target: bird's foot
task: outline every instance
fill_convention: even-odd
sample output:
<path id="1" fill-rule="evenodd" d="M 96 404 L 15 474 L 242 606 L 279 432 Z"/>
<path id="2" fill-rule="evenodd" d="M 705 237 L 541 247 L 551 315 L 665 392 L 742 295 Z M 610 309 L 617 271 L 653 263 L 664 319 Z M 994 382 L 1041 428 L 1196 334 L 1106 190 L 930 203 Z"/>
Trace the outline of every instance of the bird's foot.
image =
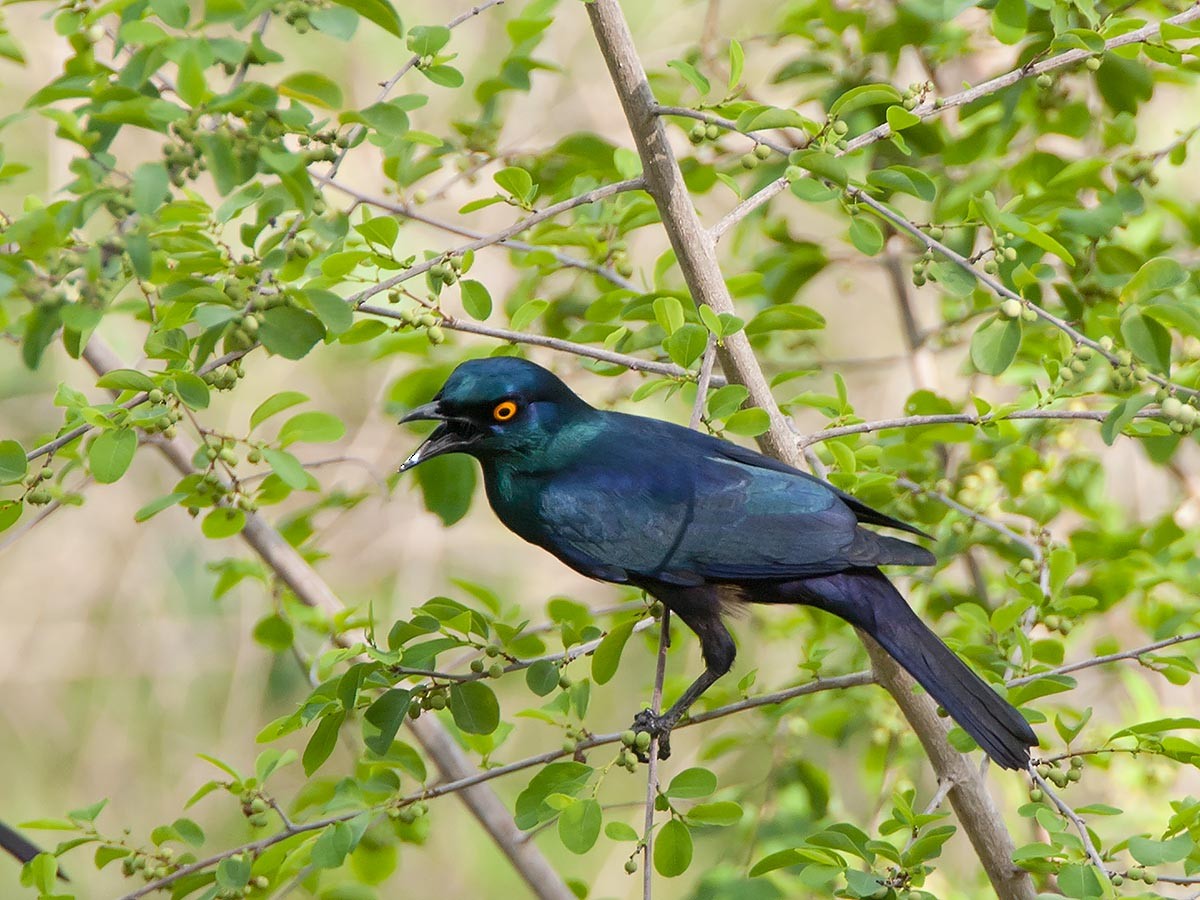
<path id="1" fill-rule="evenodd" d="M 646 708 L 636 715 L 631 727 L 632 732 L 639 736 L 646 732 L 653 739 L 657 738 L 658 757 L 661 761 L 669 758 L 671 753 L 670 742 L 670 733 L 675 723 L 667 716 L 657 714 Z M 639 760 L 644 763 L 649 761 L 649 743 L 643 740 L 636 742 L 632 750 Z"/>

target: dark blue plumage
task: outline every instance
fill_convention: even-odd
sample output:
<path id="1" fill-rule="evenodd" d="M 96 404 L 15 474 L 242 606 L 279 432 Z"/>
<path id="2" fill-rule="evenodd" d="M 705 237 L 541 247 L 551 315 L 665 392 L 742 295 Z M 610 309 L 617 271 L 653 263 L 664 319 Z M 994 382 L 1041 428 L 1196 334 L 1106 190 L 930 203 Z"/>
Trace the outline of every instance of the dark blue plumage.
<path id="1" fill-rule="evenodd" d="M 679 615 L 701 639 L 707 670 L 662 717 L 640 716 L 637 724 L 666 735 L 690 704 L 732 665 L 735 647 L 721 620 L 722 608 L 736 602 L 803 603 L 831 612 L 870 634 L 919 681 L 1002 767 L 1023 768 L 1037 739 L 1023 717 L 963 664 L 917 617 L 877 567 L 881 565 L 931 565 L 935 557 L 920 546 L 861 527 L 864 523 L 921 534 L 919 530 L 876 511 L 830 485 L 775 460 L 708 435 L 657 420 L 593 409 L 547 370 L 523 360 L 507 357 L 467 362 L 455 370 L 433 402 L 410 413 L 405 419 L 435 419 L 442 423 L 402 467 L 402 471 L 443 452 L 465 452 L 480 460 L 490 504 L 505 526 L 589 577 L 642 587 Z"/>

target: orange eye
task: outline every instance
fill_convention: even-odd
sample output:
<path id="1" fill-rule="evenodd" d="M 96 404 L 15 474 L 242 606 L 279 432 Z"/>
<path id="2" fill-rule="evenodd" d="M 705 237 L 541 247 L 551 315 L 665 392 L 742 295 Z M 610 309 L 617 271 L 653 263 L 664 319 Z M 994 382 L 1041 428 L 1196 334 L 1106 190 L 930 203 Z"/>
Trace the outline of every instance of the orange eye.
<path id="1" fill-rule="evenodd" d="M 507 400 L 499 403 L 493 408 L 493 416 L 496 421 L 501 422 L 506 422 L 512 419 L 516 414 L 518 410 L 516 403 Z"/>

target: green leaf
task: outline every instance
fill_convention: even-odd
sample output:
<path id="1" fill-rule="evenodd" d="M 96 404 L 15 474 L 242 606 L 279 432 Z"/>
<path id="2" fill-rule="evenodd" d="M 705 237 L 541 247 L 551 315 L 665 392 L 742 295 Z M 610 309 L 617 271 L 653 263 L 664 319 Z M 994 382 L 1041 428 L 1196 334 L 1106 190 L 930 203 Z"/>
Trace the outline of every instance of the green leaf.
<path id="1" fill-rule="evenodd" d="M 876 223 L 860 214 L 852 219 L 849 231 L 850 240 L 857 250 L 869 256 L 873 256 L 877 254 L 883 249 L 884 241 L 882 233 Z"/>
<path id="2" fill-rule="evenodd" d="M 656 297 L 652 304 L 655 320 L 668 336 L 674 333 L 686 323 L 682 304 L 678 298 L 671 296 Z"/>
<path id="3" fill-rule="evenodd" d="M 133 430 L 128 427 L 104 431 L 93 440 L 88 451 L 88 460 L 90 469 L 97 482 L 104 484 L 114 483 L 122 477 L 129 467 L 137 447 L 137 437 Z"/>
<path id="4" fill-rule="evenodd" d="M 899 103 L 903 100 L 900 92 L 890 84 L 867 84 L 852 88 L 841 95 L 829 108 L 829 114 L 836 117 L 867 106 L 879 105 L 885 103 Z"/>
<path id="5" fill-rule="evenodd" d="M 456 725 L 464 732 L 471 734 L 492 734 L 499 724 L 500 708 L 496 697 L 491 688 L 480 682 L 454 683 L 450 689 L 449 707 Z"/>
<path id="6" fill-rule="evenodd" d="M 174 386 L 173 390 L 186 406 L 194 410 L 202 410 L 207 408 L 210 402 L 210 393 L 208 385 L 200 377 L 188 372 L 178 372 L 173 375 Z"/>
<path id="7" fill-rule="evenodd" d="M 767 308 L 755 316 L 745 327 L 746 335 L 753 336 L 777 330 L 819 330 L 825 327 L 826 321 L 820 313 L 810 307 L 794 304 L 786 304 Z"/>
<path id="8" fill-rule="evenodd" d="M 983 324 L 972 336 L 970 354 L 973 363 L 980 372 L 994 376 L 1001 374 L 1011 365 L 1019 349 L 1021 340 L 1021 328 L 1018 320 L 1002 316 L 996 316 Z"/>
<path id="9" fill-rule="evenodd" d="M 269 448 L 264 448 L 262 454 L 274 473 L 289 487 L 295 490 L 304 490 L 309 487 L 310 477 L 298 459 L 286 451 Z"/>
<path id="10" fill-rule="evenodd" d="M 447 65 L 434 65 L 417 70 L 431 81 L 441 86 L 452 88 L 460 87 L 465 81 L 464 77 L 458 69 Z M 415 132 L 413 138 L 417 137 Z"/>
<path id="11" fill-rule="evenodd" d="M 1153 401 L 1153 395 L 1138 395 L 1118 402 L 1104 419 L 1100 429 L 1101 436 L 1107 445 L 1111 446 L 1115 441 L 1116 437 L 1122 433 L 1125 427 L 1133 421 L 1136 413 Z"/>
<path id="12" fill-rule="evenodd" d="M 422 492 L 425 508 L 439 517 L 447 527 L 463 518 L 469 509 L 477 480 L 475 464 L 468 457 L 456 454 L 435 457 L 420 465 L 416 471 L 416 480 Z"/>
<path id="13" fill-rule="evenodd" d="M 708 412 L 711 417 L 717 419 L 724 419 L 740 408 L 749 396 L 749 390 L 742 385 L 730 384 L 713 391 L 708 397 L 707 406 Z"/>
<path id="14" fill-rule="evenodd" d="M 533 186 L 532 176 L 525 170 L 518 167 L 508 167 L 497 172 L 493 177 L 494 182 L 503 190 L 522 201 L 526 201 L 532 192 Z"/>
<path id="15" fill-rule="evenodd" d="M 665 877 L 676 877 L 684 873 L 691 864 L 693 853 L 692 837 L 688 828 L 681 820 L 672 818 L 662 826 L 655 838 L 653 852 L 654 867 L 659 874 Z"/>
<path id="16" fill-rule="evenodd" d="M 201 525 L 202 534 L 211 539 L 222 539 L 238 534 L 245 525 L 246 515 L 242 510 L 225 507 L 219 507 L 211 510 L 204 518 Z"/>
<path id="17" fill-rule="evenodd" d="M 899 132 L 918 124 L 922 121 L 919 116 L 899 105 L 888 106 L 886 113 L 886 119 L 887 123 L 893 132 Z"/>
<path id="18" fill-rule="evenodd" d="M 665 792 L 667 796 L 673 799 L 694 799 L 711 795 L 717 788 L 717 779 L 715 774 L 706 768 L 692 767 L 682 771 L 673 778 Z"/>
<path id="19" fill-rule="evenodd" d="M 341 419 L 325 411 L 306 411 L 289 418 L 280 429 L 277 440 L 283 448 L 297 442 L 320 443 L 329 443 L 339 441 L 345 434 L 345 426 Z"/>
<path id="20" fill-rule="evenodd" d="M 328 108 L 339 108 L 343 102 L 342 90 L 334 81 L 319 72 L 303 71 L 287 76 L 278 86 L 278 90 L 281 95 L 296 99 L 302 102 Z"/>
<path id="21" fill-rule="evenodd" d="M 26 454 L 22 446 L 17 441 L 9 439 L 0 441 L 0 484 L 10 484 L 22 480 L 27 474 L 28 464 Z"/>
<path id="22" fill-rule="evenodd" d="M 487 287 L 479 281 L 468 279 L 459 281 L 463 306 L 467 314 L 480 321 L 487 319 L 492 310 L 493 302 Z"/>
<path id="23" fill-rule="evenodd" d="M 328 759 L 336 745 L 339 731 L 345 717 L 345 712 L 340 710 L 327 715 L 322 718 L 305 748 L 302 755 L 302 764 L 306 775 L 311 776 Z"/>
<path id="24" fill-rule="evenodd" d="M 354 323 L 353 311 L 344 299 L 330 291 L 313 289 L 305 290 L 305 296 L 330 335 L 341 335 L 350 329 Z M 391 221 L 384 218 L 382 221 Z"/>
<path id="25" fill-rule="evenodd" d="M 605 684 L 611 679 L 617 670 L 621 655 L 635 625 L 635 621 L 631 620 L 616 625 L 606 634 L 597 647 L 593 655 L 591 672 L 593 681 L 597 684 Z"/>
<path id="26" fill-rule="evenodd" d="M 553 662 L 546 660 L 540 660 L 527 667 L 525 677 L 527 686 L 536 695 L 540 697 L 548 695 L 558 687 L 560 676 L 559 669 Z"/>
<path id="27" fill-rule="evenodd" d="M 907 193 L 926 201 L 933 201 L 936 196 L 936 187 L 933 181 L 927 174 L 916 168 L 900 165 L 893 165 L 886 168 L 873 171 L 868 174 L 867 181 L 870 185 L 896 191 Z"/>
<path id="28" fill-rule="evenodd" d="M 512 315 L 510 319 L 510 327 L 516 331 L 524 331 L 549 308 L 549 301 L 540 298 L 528 301 L 520 306 Z"/>
<path id="29" fill-rule="evenodd" d="M 557 829 L 561 841 L 566 849 L 580 855 L 589 851 L 595 844 L 599 836 L 602 823 L 602 811 L 598 802 L 591 798 L 574 801 L 560 813 Z"/>
<path id="30" fill-rule="evenodd" d="M 396 11 L 388 0 L 334 0 L 339 5 L 351 9 L 398 37 L 403 37 L 403 27 L 400 19 Z"/>
<path id="31" fill-rule="evenodd" d="M 688 323 L 683 325 L 663 342 L 664 348 L 674 363 L 682 367 L 687 368 L 697 361 L 704 352 L 707 346 L 709 335 L 708 331 L 704 326 L 694 323 Z"/>
<path id="32" fill-rule="evenodd" d="M 137 510 L 134 516 L 135 521 L 139 523 L 146 521 L 162 511 L 174 505 L 190 495 L 186 492 L 174 492 L 154 500 Z"/>
<path id="33" fill-rule="evenodd" d="M 380 756 L 386 755 L 411 705 L 411 692 L 403 689 L 394 688 L 387 691 L 371 704 L 365 712 L 364 719 L 378 729 L 378 733 L 365 737 L 364 741 L 368 749 Z"/>
<path id="34" fill-rule="evenodd" d="M 1131 837 L 1128 844 L 1130 853 L 1140 864 L 1147 866 L 1156 866 L 1183 861 L 1192 851 L 1195 843 L 1191 836 L 1185 833 L 1164 841 L 1154 840 L 1141 837 Z"/>
<path id="35" fill-rule="evenodd" d="M 1121 319 L 1121 333 L 1134 355 L 1145 363 L 1148 367 L 1161 374 L 1167 374 L 1170 369 L 1171 336 L 1169 332 L 1154 319 L 1136 312 L 1131 307 Z"/>
<path id="36" fill-rule="evenodd" d="M 101 376 L 96 382 L 97 387 L 114 390 L 150 391 L 156 387 L 155 382 L 147 374 L 131 369 L 113 369 Z"/>
<path id="37" fill-rule="evenodd" d="M 606 836 L 612 840 L 619 841 L 638 841 L 640 838 L 637 832 L 633 827 L 626 823 L 621 821 L 611 821 L 605 825 L 604 832 Z"/>
<path id="38" fill-rule="evenodd" d="M 277 653 L 288 651 L 292 646 L 294 639 L 294 629 L 289 622 L 276 614 L 263 617 L 255 626 L 252 633 L 253 638 L 261 645 Z"/>
<path id="39" fill-rule="evenodd" d="M 296 391 L 283 391 L 274 394 L 266 399 L 255 409 L 250 418 L 250 429 L 252 430 L 267 419 L 276 414 L 291 407 L 310 400 L 308 396 Z"/>
<path id="40" fill-rule="evenodd" d="M 451 35 L 449 28 L 440 26 L 416 26 L 410 29 L 407 41 L 407 46 L 414 54 L 420 56 L 435 55 L 449 42 Z"/>
<path id="41" fill-rule="evenodd" d="M 717 801 L 713 802 L 698 804 L 690 809 L 686 814 L 689 821 L 695 823 L 704 825 L 725 826 L 735 825 L 743 817 L 743 809 L 738 803 L 731 801 Z"/>
<path id="42" fill-rule="evenodd" d="M 1183 266 L 1172 258 L 1160 257 L 1148 261 L 1142 265 L 1121 291 L 1120 302 L 1132 304 L 1144 302 L 1153 299 L 1158 295 L 1171 290 L 1187 282 L 1188 275 Z"/>
<path id="43" fill-rule="evenodd" d="M 744 52 L 740 43 L 736 39 L 731 39 L 728 50 L 729 68 L 730 71 L 728 85 L 728 90 L 732 93 L 740 80 L 744 66 Z"/>
<path id="44" fill-rule="evenodd" d="M 136 168 L 132 177 L 130 198 L 136 212 L 143 215 L 156 213 L 169 194 L 170 187 L 169 176 L 164 165 L 160 163 L 143 163 Z"/>
<path id="45" fill-rule="evenodd" d="M 1028 24 L 1028 13 L 1025 0 L 998 0 L 992 11 L 992 30 L 998 40 L 1005 44 L 1014 44 L 1019 42 L 1025 35 Z"/>
<path id="46" fill-rule="evenodd" d="M 820 177 L 825 178 L 842 186 L 847 185 L 849 177 L 844 163 L 840 160 L 829 154 L 819 150 L 806 150 L 795 152 L 794 157 L 795 164 Z"/>
<path id="47" fill-rule="evenodd" d="M 698 93 L 702 97 L 708 94 L 711 89 L 711 85 L 707 78 L 692 65 L 684 60 L 676 59 L 667 62 L 667 66 L 677 71 Z"/>
<path id="48" fill-rule="evenodd" d="M 279 306 L 263 312 L 258 338 L 264 347 L 270 352 L 291 360 L 300 360 L 325 336 L 326 330 L 319 318 L 304 310 L 289 306 Z"/>
<path id="49" fill-rule="evenodd" d="M 766 432 L 770 427 L 769 413 L 757 406 L 736 411 L 725 420 L 724 430 L 733 434 L 749 437 L 755 437 Z"/>

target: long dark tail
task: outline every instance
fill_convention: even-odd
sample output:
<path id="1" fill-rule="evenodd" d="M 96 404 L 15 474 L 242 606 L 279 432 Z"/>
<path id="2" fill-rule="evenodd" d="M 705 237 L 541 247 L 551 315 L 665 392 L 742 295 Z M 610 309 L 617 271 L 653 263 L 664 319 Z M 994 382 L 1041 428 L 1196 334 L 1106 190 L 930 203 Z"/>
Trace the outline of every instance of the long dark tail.
<path id="1" fill-rule="evenodd" d="M 40 848 L 0 821 L 0 848 L 10 854 L 23 863 L 27 862 L 42 852 Z"/>
<path id="2" fill-rule="evenodd" d="M 895 587 L 876 569 L 857 569 L 833 575 L 788 583 L 780 587 L 787 600 L 811 605 L 837 615 L 872 636 L 956 721 L 998 765 L 1010 769 L 1026 769 L 1030 759 L 1029 747 L 1038 745 L 1038 738 L 1021 714 L 981 679 L 918 618 Z"/>

